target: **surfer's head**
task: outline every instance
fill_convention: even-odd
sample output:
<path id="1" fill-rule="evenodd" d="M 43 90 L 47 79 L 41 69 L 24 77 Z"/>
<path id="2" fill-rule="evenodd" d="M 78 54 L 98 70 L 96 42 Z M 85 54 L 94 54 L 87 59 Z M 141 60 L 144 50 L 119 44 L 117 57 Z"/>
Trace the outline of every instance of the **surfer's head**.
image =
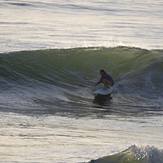
<path id="1" fill-rule="evenodd" d="M 101 69 L 100 72 L 101 76 L 102 75 L 106 74 L 105 70 L 103 69 Z"/>

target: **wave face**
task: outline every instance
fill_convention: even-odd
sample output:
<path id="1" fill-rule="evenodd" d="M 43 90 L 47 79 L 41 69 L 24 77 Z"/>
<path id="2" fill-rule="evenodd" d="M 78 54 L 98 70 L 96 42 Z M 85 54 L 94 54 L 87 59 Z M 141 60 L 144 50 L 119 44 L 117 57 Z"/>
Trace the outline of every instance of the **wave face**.
<path id="1" fill-rule="evenodd" d="M 67 112 L 79 115 L 85 115 L 94 112 L 98 113 L 97 109 L 89 109 L 95 106 L 92 104 L 94 85 L 99 77 L 99 69 L 104 68 L 112 75 L 116 82 L 115 87 L 115 91 L 113 94 L 113 100 L 111 104 L 103 107 L 110 107 L 110 111 L 114 110 L 113 112 L 119 113 L 136 114 L 143 110 L 153 114 L 153 110 L 162 111 L 161 107 L 162 107 L 163 84 L 162 82 L 163 78 L 162 74 L 163 66 L 163 50 L 146 50 L 137 48 L 121 47 L 117 47 L 115 48 L 86 48 L 64 49 L 30 51 L 26 51 L 0 54 L 0 86 L 1 92 L 0 96 L 1 104 L 1 110 L 20 111 L 26 112 L 31 109 L 36 112 L 42 113 L 63 113 Z"/>
<path id="2" fill-rule="evenodd" d="M 126 150 L 117 154 L 101 158 L 102 159 L 93 160 L 89 162 L 91 163 L 163 163 L 163 151 L 161 151 L 154 147 L 148 147 L 150 146 L 142 147 L 140 148 L 134 145 L 135 146 L 132 146 Z"/>

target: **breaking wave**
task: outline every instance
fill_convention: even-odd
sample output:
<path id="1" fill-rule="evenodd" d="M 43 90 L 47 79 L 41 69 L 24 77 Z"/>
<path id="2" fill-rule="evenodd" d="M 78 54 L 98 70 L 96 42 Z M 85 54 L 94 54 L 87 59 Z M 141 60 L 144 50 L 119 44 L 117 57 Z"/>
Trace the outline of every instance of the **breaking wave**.
<path id="1" fill-rule="evenodd" d="M 95 48 L 54 49 L 31 51 L 24 51 L 1 54 L 0 57 L 0 87 L 1 91 L 0 96 L 1 105 L 1 110 L 11 109 L 12 110 L 18 110 L 24 108 L 22 111 L 34 109 L 37 113 L 38 109 L 38 104 L 40 109 L 49 113 L 67 112 L 67 111 L 83 115 L 93 111 L 89 108 L 95 107 L 92 103 L 94 86 L 99 77 L 99 69 L 104 68 L 112 75 L 116 82 L 113 97 L 112 104 L 103 107 L 103 109 L 110 107 L 110 111 L 113 110 L 118 113 L 128 113 L 133 114 L 137 113 L 141 110 L 150 112 L 151 113 L 155 110 L 162 111 L 163 81 L 162 71 L 163 71 L 163 50 L 149 50 L 127 47 L 103 48 Z M 131 107 L 135 109 L 130 110 Z"/>
<path id="2" fill-rule="evenodd" d="M 163 151 L 158 149 L 154 147 L 148 147 L 150 146 L 142 147 L 138 147 L 134 145 L 119 153 L 114 155 L 108 156 L 95 160 L 90 161 L 90 163 L 163 163 Z"/>

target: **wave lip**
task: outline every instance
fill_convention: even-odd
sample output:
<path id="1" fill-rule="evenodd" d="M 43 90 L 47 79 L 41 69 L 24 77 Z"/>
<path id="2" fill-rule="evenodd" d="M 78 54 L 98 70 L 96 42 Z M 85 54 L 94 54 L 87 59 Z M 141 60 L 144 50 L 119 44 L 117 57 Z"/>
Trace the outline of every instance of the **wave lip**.
<path id="1" fill-rule="evenodd" d="M 158 149 L 154 147 L 147 146 L 143 147 L 137 147 L 135 144 L 127 149 L 117 154 L 112 155 L 110 156 L 106 156 L 102 158 L 100 158 L 96 160 L 92 160 L 88 163 L 163 163 L 163 151 Z"/>

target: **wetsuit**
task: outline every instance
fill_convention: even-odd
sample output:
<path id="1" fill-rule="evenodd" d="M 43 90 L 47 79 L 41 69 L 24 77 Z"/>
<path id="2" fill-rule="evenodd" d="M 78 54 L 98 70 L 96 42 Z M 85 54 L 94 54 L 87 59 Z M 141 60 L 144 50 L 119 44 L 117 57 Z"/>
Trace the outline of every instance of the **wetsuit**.
<path id="1" fill-rule="evenodd" d="M 103 74 L 105 75 L 102 75 L 99 82 L 97 83 L 102 83 L 106 86 L 113 86 L 114 85 L 114 81 L 112 77 L 108 74 Z"/>

